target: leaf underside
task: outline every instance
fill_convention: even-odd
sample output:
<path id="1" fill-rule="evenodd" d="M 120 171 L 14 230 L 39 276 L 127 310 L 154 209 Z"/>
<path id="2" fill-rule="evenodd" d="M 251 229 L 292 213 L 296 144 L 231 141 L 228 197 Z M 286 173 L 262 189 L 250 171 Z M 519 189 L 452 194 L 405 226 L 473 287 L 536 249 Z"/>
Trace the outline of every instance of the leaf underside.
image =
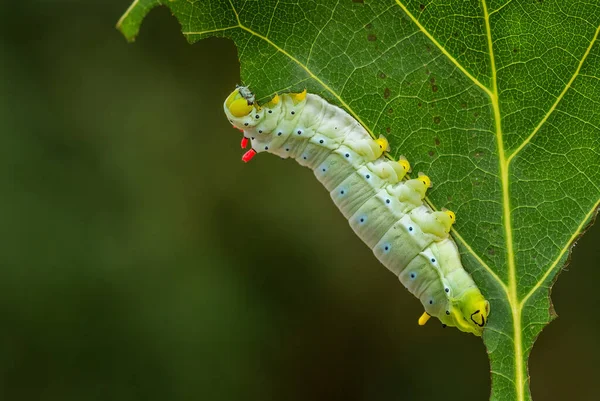
<path id="1" fill-rule="evenodd" d="M 549 296 L 552 284 L 568 259 L 571 246 L 594 218 L 600 203 L 600 43 L 600 6 L 591 2 L 492 0 L 447 2 L 443 1 L 312 1 L 285 2 L 274 0 L 246 1 L 211 0 L 199 1 L 136 0 L 117 24 L 128 40 L 134 39 L 146 14 L 157 5 L 169 6 L 190 43 L 212 36 L 231 38 L 238 47 L 243 83 L 251 86 L 260 100 L 276 92 L 309 90 L 346 109 L 375 136 L 383 134 L 390 140 L 392 156 L 407 155 L 416 171 L 426 171 L 435 182 L 427 198 L 434 208 L 446 207 L 456 212 L 458 218 L 453 234 L 461 250 L 463 262 L 491 303 L 492 313 L 483 337 L 491 360 L 492 400 L 529 400 L 527 360 L 537 335 L 555 317 Z"/>

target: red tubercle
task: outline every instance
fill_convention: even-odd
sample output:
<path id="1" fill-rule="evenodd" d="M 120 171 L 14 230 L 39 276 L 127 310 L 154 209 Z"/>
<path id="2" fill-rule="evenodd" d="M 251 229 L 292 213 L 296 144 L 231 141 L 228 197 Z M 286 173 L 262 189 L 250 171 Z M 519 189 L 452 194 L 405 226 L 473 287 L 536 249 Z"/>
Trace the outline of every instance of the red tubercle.
<path id="1" fill-rule="evenodd" d="M 242 157 L 242 161 L 246 163 L 250 161 L 257 153 L 254 149 L 251 149 L 245 153 Z"/>
<path id="2" fill-rule="evenodd" d="M 243 137 L 241 141 L 241 148 L 244 149 L 247 147 L 249 141 L 248 138 L 244 137 Z"/>

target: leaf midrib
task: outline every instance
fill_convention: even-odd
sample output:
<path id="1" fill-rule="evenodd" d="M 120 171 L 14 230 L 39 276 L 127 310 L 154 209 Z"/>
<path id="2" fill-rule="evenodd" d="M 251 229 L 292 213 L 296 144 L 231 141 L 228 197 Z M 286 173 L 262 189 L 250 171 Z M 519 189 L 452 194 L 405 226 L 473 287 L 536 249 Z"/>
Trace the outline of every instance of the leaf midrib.
<path id="1" fill-rule="evenodd" d="M 503 285 L 511 309 L 513 321 L 513 341 L 515 349 L 515 381 L 517 400 L 524 401 L 524 367 L 521 332 L 521 309 L 518 305 L 518 298 L 515 260 L 511 220 L 509 181 L 509 163 L 505 155 L 498 91 L 497 76 L 489 16 L 486 1 L 481 0 L 485 23 L 492 80 L 492 91 L 489 95 L 494 114 L 494 122 L 496 129 L 496 135 L 502 191 L 502 204 L 508 267 L 508 288 Z"/>

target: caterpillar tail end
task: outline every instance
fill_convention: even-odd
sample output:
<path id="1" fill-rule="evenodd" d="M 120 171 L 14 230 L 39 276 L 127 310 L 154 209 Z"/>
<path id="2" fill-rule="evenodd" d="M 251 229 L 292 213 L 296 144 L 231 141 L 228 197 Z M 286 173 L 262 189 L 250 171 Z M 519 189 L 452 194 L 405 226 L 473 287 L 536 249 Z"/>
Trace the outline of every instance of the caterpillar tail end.
<path id="1" fill-rule="evenodd" d="M 420 326 L 424 326 L 428 321 L 431 317 L 432 316 L 427 313 L 428 312 L 424 312 L 418 320 L 418 325 Z"/>

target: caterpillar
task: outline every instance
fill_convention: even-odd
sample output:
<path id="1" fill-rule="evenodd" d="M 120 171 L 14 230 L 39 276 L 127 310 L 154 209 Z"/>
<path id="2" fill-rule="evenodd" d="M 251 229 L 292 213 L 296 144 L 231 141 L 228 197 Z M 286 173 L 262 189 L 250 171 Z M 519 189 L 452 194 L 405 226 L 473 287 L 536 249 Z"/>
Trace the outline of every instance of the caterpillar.
<path id="1" fill-rule="evenodd" d="M 248 163 L 257 153 L 266 152 L 285 158 L 293 158 L 301 165 L 312 169 L 316 177 L 330 193 L 334 202 L 355 232 L 372 250 L 377 259 L 398 277 L 404 286 L 422 302 L 425 311 L 418 320 L 418 325 L 424 325 L 432 316 L 438 318 L 444 327 L 450 326 L 481 337 L 491 307 L 467 271 L 463 268 L 457 247 L 449 234 L 456 215 L 449 210 L 433 211 L 423 200 L 432 181 L 423 173 L 412 179 L 405 179 L 411 169 L 409 161 L 403 156 L 396 161 L 385 157 L 390 150 L 386 137 L 373 139 L 361 124 L 344 110 L 305 90 L 300 93 L 277 94 L 263 106 L 259 105 L 249 87 L 239 86 L 224 101 L 224 112 L 233 126 L 243 132 L 241 147 L 246 148 L 251 142 L 251 147 L 241 159 Z"/>

